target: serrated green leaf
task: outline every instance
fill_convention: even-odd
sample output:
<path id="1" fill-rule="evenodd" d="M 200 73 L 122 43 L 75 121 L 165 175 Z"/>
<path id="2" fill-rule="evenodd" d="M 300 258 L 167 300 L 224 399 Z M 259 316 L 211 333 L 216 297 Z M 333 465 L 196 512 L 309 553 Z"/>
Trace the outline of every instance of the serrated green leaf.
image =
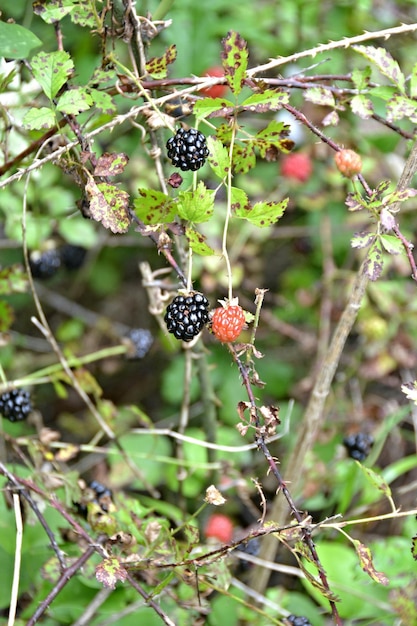
<path id="1" fill-rule="evenodd" d="M 208 163 L 215 174 L 222 180 L 227 176 L 230 166 L 229 152 L 225 146 L 216 137 L 210 136 L 207 139 L 207 144 L 210 154 L 208 158 Z"/>
<path id="2" fill-rule="evenodd" d="M 75 87 L 64 92 L 60 97 L 57 106 L 57 110 L 68 115 L 76 115 L 81 112 L 89 109 L 93 105 L 93 100 L 90 94 L 82 87 Z"/>
<path id="3" fill-rule="evenodd" d="M 392 494 L 391 490 L 388 484 L 382 476 L 372 469 L 363 465 L 360 462 L 356 462 L 365 476 L 369 482 L 387 497 L 387 498 L 391 498 Z"/>
<path id="4" fill-rule="evenodd" d="M 246 173 L 255 167 L 256 163 L 256 157 L 254 147 L 252 142 L 244 146 L 241 146 L 237 144 L 234 144 L 233 151 L 233 170 L 235 174 L 242 173 Z"/>
<path id="5" fill-rule="evenodd" d="M 351 244 L 352 248 L 362 249 L 371 245 L 374 240 L 376 235 L 372 233 L 364 232 L 366 233 L 359 233 L 355 234 L 351 240 Z"/>
<path id="6" fill-rule="evenodd" d="M 0 57 L 3 57 L 13 59 L 22 59 L 26 58 L 30 55 L 31 51 L 40 46 L 42 42 L 34 33 L 20 25 L 6 22 L 0 21 Z"/>
<path id="7" fill-rule="evenodd" d="M 304 93 L 304 97 L 306 100 L 318 105 L 325 106 L 335 106 L 335 101 L 333 93 L 330 90 L 323 87 L 313 87 L 307 89 Z"/>
<path id="8" fill-rule="evenodd" d="M 271 110 L 279 110 L 285 104 L 289 103 L 289 95 L 287 92 L 270 89 L 263 91 L 265 92 L 253 94 L 246 99 L 241 105 L 244 110 L 248 110 L 252 112 L 262 113 Z"/>
<path id="9" fill-rule="evenodd" d="M 252 143 L 259 151 L 262 158 L 266 158 L 268 160 L 277 160 L 278 151 L 288 154 L 294 146 L 294 142 L 288 138 L 290 127 L 281 122 L 273 121 L 265 128 L 259 131 L 253 139 Z"/>
<path id="10" fill-rule="evenodd" d="M 373 116 L 373 107 L 372 103 L 370 99 L 363 95 L 354 96 L 350 102 L 350 105 L 353 113 L 357 115 L 363 119 L 367 119 Z"/>
<path id="11" fill-rule="evenodd" d="M 371 77 L 371 69 L 368 65 L 366 68 L 360 69 L 356 68 L 351 72 L 352 81 L 354 85 L 357 90 L 363 90 L 367 88 Z"/>
<path id="12" fill-rule="evenodd" d="M 176 59 L 177 55 L 177 49 L 175 44 L 171 44 L 165 52 L 163 56 L 151 58 L 146 64 L 146 69 L 149 75 L 150 75 L 155 79 L 159 79 L 167 77 L 168 65 L 173 63 Z"/>
<path id="13" fill-rule="evenodd" d="M 83 27 L 95 28 L 94 27 L 98 26 L 95 14 L 91 7 L 91 0 L 79 0 L 70 15 L 71 21 Z"/>
<path id="14" fill-rule="evenodd" d="M 46 96 L 51 100 L 55 97 L 60 89 L 67 81 L 73 69 L 74 65 L 72 60 L 67 52 L 63 51 L 57 51 L 49 53 L 41 52 L 32 59 L 32 69 L 34 77 L 41 86 Z"/>
<path id="15" fill-rule="evenodd" d="M 400 119 L 407 118 L 412 122 L 417 123 L 417 105 L 416 101 L 409 98 L 405 96 L 400 95 L 396 95 L 388 101 L 387 106 L 387 121 L 392 122 Z"/>
<path id="16" fill-rule="evenodd" d="M 248 211 L 246 207 L 243 207 L 239 210 L 235 210 L 235 216 L 246 219 L 251 223 L 260 228 L 271 226 L 276 223 L 283 214 L 288 203 L 288 198 L 286 198 L 279 202 L 258 202 Z"/>
<path id="17" fill-rule="evenodd" d="M 200 181 L 196 189 L 192 191 L 180 192 L 179 193 L 177 205 L 177 212 L 180 217 L 193 223 L 199 223 L 207 221 L 211 218 L 214 208 L 214 191 L 207 189 L 202 181 Z"/>
<path id="18" fill-rule="evenodd" d="M 203 119 L 211 117 L 224 116 L 225 112 L 230 111 L 232 113 L 235 107 L 233 103 L 227 99 L 221 98 L 206 98 L 196 102 L 193 107 L 193 113 L 198 120 Z"/>
<path id="19" fill-rule="evenodd" d="M 0 332 L 3 333 L 7 332 L 13 323 L 15 317 L 14 312 L 12 308 L 9 303 L 3 300 L 0 300 Z"/>
<path id="20" fill-rule="evenodd" d="M 373 563 L 373 559 L 372 554 L 370 549 L 359 541 L 357 540 L 350 540 L 352 541 L 359 559 L 361 567 L 374 581 L 385 586 L 389 584 L 389 580 L 386 575 L 381 572 L 377 571 Z"/>
<path id="21" fill-rule="evenodd" d="M 389 52 L 385 48 L 369 46 L 362 46 L 353 46 L 354 50 L 366 58 L 377 67 L 380 72 L 388 78 L 398 87 L 401 92 L 404 92 L 405 86 L 405 78 L 397 61 L 395 61 Z"/>
<path id="22" fill-rule="evenodd" d="M 367 277 L 372 281 L 376 281 L 380 277 L 383 267 L 383 253 L 382 246 L 381 242 L 379 238 L 375 238 L 373 243 L 364 262 L 364 271 Z"/>
<path id="23" fill-rule="evenodd" d="M 27 275 L 21 265 L 17 264 L 0 269 L 0 295 L 6 295 L 14 293 L 23 293 L 27 291 L 29 286 Z"/>
<path id="24" fill-rule="evenodd" d="M 111 96 L 107 93 L 103 91 L 96 89 L 89 89 L 89 92 L 92 98 L 94 106 L 105 114 L 110 115 L 116 111 L 116 106 Z"/>
<path id="25" fill-rule="evenodd" d="M 382 244 L 384 248 L 389 254 L 393 255 L 397 255 L 403 253 L 404 249 L 403 245 L 399 239 L 394 236 L 390 235 L 381 235 L 380 238 Z"/>
<path id="26" fill-rule="evenodd" d="M 187 227 L 185 231 L 186 236 L 190 246 L 193 252 L 202 256 L 211 256 L 215 254 L 215 252 L 206 242 L 206 237 L 191 227 Z"/>
<path id="27" fill-rule="evenodd" d="M 409 90 L 411 98 L 415 98 L 417 95 L 417 62 L 412 68 L 410 76 Z"/>
<path id="28" fill-rule="evenodd" d="M 242 217 L 251 210 L 251 206 L 247 195 L 242 189 L 235 187 L 231 187 L 231 209 L 235 214 L 239 213 L 238 217 Z"/>
<path id="29" fill-rule="evenodd" d="M 129 203 L 129 194 L 113 185 L 106 183 L 101 183 L 97 184 L 92 177 L 89 177 L 85 189 L 86 194 L 89 201 L 89 208 L 91 216 L 94 220 L 101 222 L 104 227 L 111 230 L 114 233 L 122 233 L 127 232 L 130 224 L 130 218 L 128 209 Z"/>
<path id="30" fill-rule="evenodd" d="M 385 101 L 387 101 L 393 97 L 397 92 L 396 88 L 386 85 L 382 85 L 384 86 L 372 87 L 370 90 L 369 95 L 372 95 L 373 97 L 377 97 Z"/>
<path id="31" fill-rule="evenodd" d="M 41 0 L 36 0 L 33 4 L 33 10 L 34 14 L 42 18 L 46 23 L 51 24 L 58 22 L 74 9 L 75 4 L 74 0 L 51 0 L 47 3 Z"/>
<path id="32" fill-rule="evenodd" d="M 23 126 L 29 129 L 33 130 L 48 129 L 52 127 L 56 124 L 56 118 L 53 110 L 44 106 L 39 108 L 31 108 L 25 115 L 23 119 Z"/>
<path id="33" fill-rule="evenodd" d="M 159 191 L 150 189 L 139 189 L 140 197 L 134 200 L 134 206 L 136 215 L 146 224 L 164 224 L 173 221 L 177 212 L 176 204 L 170 197 Z"/>
<path id="34" fill-rule="evenodd" d="M 246 41 L 241 37 L 239 33 L 230 30 L 222 41 L 222 51 L 221 55 L 223 67 L 228 84 L 233 94 L 236 96 L 241 92 L 246 74 L 248 62 L 248 51 Z"/>

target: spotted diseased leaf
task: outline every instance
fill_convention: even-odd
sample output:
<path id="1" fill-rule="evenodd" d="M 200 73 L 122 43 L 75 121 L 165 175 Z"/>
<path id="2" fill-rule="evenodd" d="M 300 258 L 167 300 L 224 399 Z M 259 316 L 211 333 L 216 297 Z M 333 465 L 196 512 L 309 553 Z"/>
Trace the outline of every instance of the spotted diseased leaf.
<path id="1" fill-rule="evenodd" d="M 368 88 L 371 75 L 371 69 L 369 65 L 365 68 L 361 69 L 356 68 L 352 70 L 351 75 L 352 81 L 356 89 L 360 91 Z"/>
<path id="2" fill-rule="evenodd" d="M 103 91 L 96 89 L 89 89 L 89 92 L 93 101 L 94 106 L 105 114 L 110 115 L 116 111 L 116 106 L 111 96 L 107 93 Z"/>
<path id="3" fill-rule="evenodd" d="M 235 144 L 233 148 L 233 170 L 235 174 L 242 173 L 246 173 L 255 167 L 256 163 L 256 158 L 255 151 L 252 141 L 246 145 L 242 146 Z"/>
<path id="4" fill-rule="evenodd" d="M 97 24 L 95 14 L 92 10 L 90 0 L 79 0 L 70 15 L 72 22 L 81 26 L 84 27 L 94 28 Z"/>
<path id="5" fill-rule="evenodd" d="M 276 223 L 283 214 L 288 203 L 288 198 L 286 198 L 279 202 L 259 202 L 253 205 L 253 207 L 249 208 L 242 206 L 239 210 L 235 210 L 235 216 L 246 219 L 254 225 L 261 228 L 270 226 Z"/>
<path id="6" fill-rule="evenodd" d="M 159 191 L 150 189 L 139 189 L 140 196 L 134 202 L 135 214 L 147 225 L 164 224 L 168 223 L 174 220 L 177 210 L 176 204 L 170 197 Z"/>
<path id="7" fill-rule="evenodd" d="M 206 237 L 197 231 L 193 228 L 187 227 L 185 231 L 186 237 L 193 252 L 202 256 L 211 256 L 215 254 L 215 252 L 206 242 Z"/>
<path id="8" fill-rule="evenodd" d="M 196 102 L 193 107 L 193 113 L 198 120 L 214 117 L 224 117 L 228 115 L 232 115 L 235 109 L 235 105 L 231 101 L 224 98 L 206 98 Z"/>
<path id="9" fill-rule="evenodd" d="M 288 138 L 290 127 L 282 122 L 273 121 L 268 124 L 268 126 L 257 133 L 252 143 L 259 151 L 261 157 L 270 160 L 277 160 L 271 157 L 271 152 L 276 153 L 281 152 L 286 154 L 289 153 L 294 146 L 294 142 Z"/>
<path id="10" fill-rule="evenodd" d="M 42 52 L 33 57 L 31 64 L 34 77 L 41 86 L 46 96 L 51 100 L 56 96 L 58 92 L 67 81 L 73 70 L 74 66 L 73 62 L 68 53 L 64 51 L 56 51 L 48 53 Z"/>
<path id="11" fill-rule="evenodd" d="M 392 122 L 405 118 L 406 118 L 415 123 L 417 122 L 417 101 L 402 95 L 394 95 L 387 104 L 387 121 Z"/>
<path id="12" fill-rule="evenodd" d="M 401 70 L 397 61 L 395 61 L 389 52 L 385 48 L 369 46 L 360 46 L 353 46 L 354 50 L 369 60 L 379 71 L 396 85 L 401 92 L 404 92 L 405 88 L 405 77 Z"/>
<path id="13" fill-rule="evenodd" d="M 243 110 L 252 112 L 263 113 L 269 111 L 275 111 L 281 109 L 283 105 L 288 103 L 289 99 L 289 94 L 283 91 L 270 89 L 263 91 L 265 92 L 253 94 L 244 101 L 241 106 Z"/>
<path id="14" fill-rule="evenodd" d="M 8 331 L 14 321 L 15 317 L 13 309 L 9 303 L 3 300 L 0 300 L 0 333 L 4 333 Z"/>
<path id="15" fill-rule="evenodd" d="M 97 163 L 94 169 L 94 175 L 102 177 L 103 176 L 114 176 L 122 173 L 127 165 L 129 159 L 127 155 L 123 153 L 109 153 L 107 152 L 98 158 Z"/>
<path id="16" fill-rule="evenodd" d="M 413 98 L 417 97 L 417 63 L 415 63 L 411 70 L 409 88 L 410 93 L 410 97 Z"/>
<path id="17" fill-rule="evenodd" d="M 14 293 L 23 293 L 27 291 L 29 286 L 27 275 L 21 265 L 16 264 L 0 269 L 0 295 L 8 295 Z"/>
<path id="18" fill-rule="evenodd" d="M 177 49 L 175 44 L 170 45 L 161 57 L 155 57 L 150 59 L 146 64 L 146 69 L 148 73 L 155 79 L 161 79 L 167 77 L 167 71 L 168 65 L 173 63 L 176 59 L 177 55 Z"/>
<path id="19" fill-rule="evenodd" d="M 367 277 L 372 281 L 376 281 L 380 276 L 382 272 L 383 266 L 383 253 L 381 241 L 376 237 L 372 245 L 364 262 L 364 270 Z"/>
<path id="20" fill-rule="evenodd" d="M 353 540 L 353 544 L 358 555 L 361 567 L 371 578 L 374 581 L 385 586 L 389 584 L 389 580 L 385 574 L 380 572 L 375 569 L 373 562 L 372 554 L 369 548 L 357 540 Z"/>
<path id="21" fill-rule="evenodd" d="M 96 577 L 98 581 L 102 583 L 104 587 L 111 589 L 115 589 L 117 581 L 125 582 L 127 578 L 127 571 L 121 564 L 119 560 L 116 556 L 110 556 L 102 561 L 96 568 Z"/>
<path id="22" fill-rule="evenodd" d="M 373 116 L 373 105 L 370 99 L 363 95 L 358 95 L 354 96 L 350 102 L 350 105 L 353 113 L 357 115 L 363 119 L 367 119 Z"/>
<path id="23" fill-rule="evenodd" d="M 412 555 L 414 560 L 417 560 L 417 535 L 414 535 L 412 538 L 412 545 L 411 549 Z"/>
<path id="24" fill-rule="evenodd" d="M 73 10 L 74 10 L 75 6 L 74 0 L 36 0 L 32 6 L 34 14 L 40 17 L 47 23 L 50 24 L 57 23 Z"/>
<path id="25" fill-rule="evenodd" d="M 230 145 L 233 133 L 232 127 L 227 123 L 224 123 L 219 125 L 216 131 L 216 136 L 225 146 Z"/>
<path id="26" fill-rule="evenodd" d="M 34 49 L 41 46 L 42 42 L 34 33 L 18 24 L 9 23 L 4 21 L 0 21 L 0 57 L 4 57 L 10 59 L 22 59 L 27 58 Z"/>
<path id="27" fill-rule="evenodd" d="M 396 255 L 404 253 L 404 249 L 403 245 L 400 240 L 396 237 L 392 235 L 381 235 L 380 238 L 382 244 L 385 251 L 392 255 Z"/>
<path id="28" fill-rule="evenodd" d="M 241 92 L 246 74 L 248 62 L 248 51 L 246 41 L 241 37 L 239 33 L 230 30 L 222 41 L 222 51 L 221 55 L 223 67 L 228 84 L 233 94 L 236 96 Z"/>
<path id="29" fill-rule="evenodd" d="M 334 107 L 336 103 L 333 94 L 330 90 L 323 87 L 314 87 L 307 89 L 304 93 L 304 98 L 308 101 L 318 105 Z"/>
<path id="30" fill-rule="evenodd" d="M 210 136 L 207 139 L 207 144 L 210 154 L 208 158 L 208 163 L 215 174 L 222 180 L 226 177 L 230 168 L 230 164 L 229 153 L 226 147 L 216 137 Z"/>
<path id="31" fill-rule="evenodd" d="M 392 495 L 391 489 L 383 477 L 370 468 L 363 465 L 357 461 L 357 465 L 361 468 L 361 470 L 364 474 L 370 483 L 386 496 L 389 499 L 391 499 Z"/>
<path id="32" fill-rule="evenodd" d="M 31 108 L 25 115 L 23 119 L 23 126 L 28 129 L 33 130 L 48 129 L 53 127 L 56 123 L 56 119 L 53 110 L 44 106 L 39 108 Z"/>
<path id="33" fill-rule="evenodd" d="M 242 217 L 246 213 L 250 211 L 251 207 L 247 194 L 241 189 L 236 187 L 231 187 L 231 208 L 232 212 L 236 214 L 239 213 L 239 217 Z"/>
<path id="34" fill-rule="evenodd" d="M 97 184 L 91 176 L 86 183 L 85 190 L 89 203 L 89 208 L 91 216 L 96 221 L 101 222 L 104 227 L 110 230 L 114 233 L 126 233 L 130 225 L 129 206 L 129 194 L 113 185 L 106 183 L 101 183 Z"/>
<path id="35" fill-rule="evenodd" d="M 201 180 L 194 191 L 179 192 L 177 207 L 177 212 L 180 217 L 193 223 L 198 223 L 208 221 L 212 216 L 214 209 L 214 191 L 207 189 Z"/>
<path id="36" fill-rule="evenodd" d="M 337 126 L 340 120 L 339 114 L 338 114 L 336 110 L 332 110 L 323 118 L 321 123 L 324 127 L 331 126 Z"/>
<path id="37" fill-rule="evenodd" d="M 362 249 L 367 247 L 371 245 L 375 239 L 376 235 L 372 233 L 366 232 L 362 232 L 360 233 L 356 233 L 351 240 L 351 244 L 352 248 Z"/>
<path id="38" fill-rule="evenodd" d="M 68 115 L 76 115 L 81 112 L 89 109 L 93 103 L 93 99 L 86 89 L 81 87 L 75 87 L 64 92 L 60 97 L 57 106 L 57 110 Z"/>

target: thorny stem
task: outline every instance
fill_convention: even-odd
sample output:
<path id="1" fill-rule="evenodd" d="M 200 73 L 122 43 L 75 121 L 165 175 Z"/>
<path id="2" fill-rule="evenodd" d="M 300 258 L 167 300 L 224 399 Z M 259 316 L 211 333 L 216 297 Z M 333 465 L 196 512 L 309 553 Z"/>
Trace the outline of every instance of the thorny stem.
<path id="1" fill-rule="evenodd" d="M 233 296 L 233 278 L 231 264 L 227 247 L 227 239 L 229 224 L 232 213 L 231 205 L 232 199 L 231 195 L 232 193 L 232 167 L 233 151 L 236 133 L 236 119 L 233 125 L 229 151 L 229 168 L 227 174 L 227 202 L 226 215 L 224 225 L 222 243 L 222 254 L 225 260 L 227 273 L 228 291 L 228 299 L 231 300 Z"/>

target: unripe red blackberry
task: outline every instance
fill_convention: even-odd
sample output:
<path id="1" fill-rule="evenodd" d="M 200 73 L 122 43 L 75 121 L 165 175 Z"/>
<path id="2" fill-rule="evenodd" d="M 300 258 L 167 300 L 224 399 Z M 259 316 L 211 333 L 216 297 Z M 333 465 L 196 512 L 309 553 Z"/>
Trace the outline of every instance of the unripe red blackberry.
<path id="1" fill-rule="evenodd" d="M 212 316 L 212 331 L 218 340 L 224 343 L 229 343 L 235 341 L 239 336 L 245 325 L 245 317 L 243 309 L 237 304 L 225 303 L 225 305 L 215 309 Z"/>
<path id="2" fill-rule="evenodd" d="M 179 167 L 183 171 L 195 171 L 199 169 L 204 165 L 205 161 L 209 154 L 205 136 L 199 131 L 193 128 L 187 130 L 180 128 L 175 135 L 168 140 L 166 145 L 167 149 L 167 154 L 172 163 L 175 167 Z"/>
<path id="3" fill-rule="evenodd" d="M 362 168 L 362 163 L 361 158 L 355 151 L 348 149 L 342 149 L 336 153 L 334 158 L 337 167 L 341 174 L 342 174 L 348 178 L 351 178 L 356 175 L 360 173 Z"/>
<path id="4" fill-rule="evenodd" d="M 173 334 L 178 339 L 189 343 L 193 338 L 199 334 L 209 319 L 208 309 L 209 303 L 206 297 L 200 293 L 192 293 L 188 295 L 177 295 L 174 299 L 168 306 L 164 318 L 169 332 Z"/>
<path id="5" fill-rule="evenodd" d="M 15 389 L 11 391 L 3 393 L 0 397 L 0 415 L 12 422 L 19 421 L 26 419 L 30 413 L 32 409 L 29 392 L 21 389 Z"/>

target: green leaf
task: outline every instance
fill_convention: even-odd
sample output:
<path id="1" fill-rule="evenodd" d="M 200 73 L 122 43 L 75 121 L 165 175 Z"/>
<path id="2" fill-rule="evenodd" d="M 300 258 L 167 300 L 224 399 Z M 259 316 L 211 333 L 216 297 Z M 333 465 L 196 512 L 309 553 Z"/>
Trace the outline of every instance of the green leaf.
<path id="1" fill-rule="evenodd" d="M 106 183 L 101 183 L 97 184 L 91 176 L 86 183 L 85 190 L 89 203 L 89 207 L 92 219 L 102 223 L 105 228 L 109 229 L 114 233 L 122 233 L 127 232 L 130 224 L 130 218 L 128 209 L 129 203 L 129 194 L 113 185 Z"/>
<path id="2" fill-rule="evenodd" d="M 190 246 L 193 251 L 194 252 L 202 256 L 211 256 L 215 254 L 215 252 L 206 242 L 206 237 L 191 227 L 187 227 L 185 233 Z"/>
<path id="3" fill-rule="evenodd" d="M 363 119 L 369 119 L 373 114 L 373 105 L 370 99 L 363 95 L 354 96 L 350 102 L 350 105 L 353 113 L 357 115 Z"/>
<path id="4" fill-rule="evenodd" d="M 251 206 L 247 194 L 242 189 L 235 187 L 231 187 L 231 207 L 232 211 L 240 217 L 244 217 L 246 212 L 247 213 L 251 210 Z"/>
<path id="5" fill-rule="evenodd" d="M 140 197 L 134 200 L 134 206 L 136 215 L 146 224 L 164 224 L 173 221 L 177 213 L 176 204 L 170 197 L 159 191 L 150 189 L 139 189 Z"/>
<path id="6" fill-rule="evenodd" d="M 233 94 L 236 96 L 241 92 L 246 74 L 248 62 L 248 51 L 246 41 L 241 37 L 239 33 L 230 30 L 222 41 L 222 51 L 221 55 L 223 67 L 228 84 Z"/>
<path id="7" fill-rule="evenodd" d="M 404 252 L 404 248 L 402 243 L 397 237 L 390 235 L 381 235 L 380 238 L 382 244 L 384 248 L 389 254 L 394 255 L 400 254 Z"/>
<path id="8" fill-rule="evenodd" d="M 286 92 L 272 89 L 268 89 L 261 93 L 253 94 L 244 101 L 241 106 L 246 110 L 253 112 L 261 113 L 273 110 L 279 110 L 283 105 L 288 103 L 289 99 L 289 94 Z"/>
<path id="9" fill-rule="evenodd" d="M 360 54 L 369 60 L 373 65 L 377 67 L 379 71 L 395 84 L 402 93 L 405 89 L 405 78 L 397 61 L 395 61 L 389 52 L 384 48 L 369 46 L 354 46 L 353 49 Z"/>
<path id="10" fill-rule="evenodd" d="M 105 92 L 97 89 L 93 89 L 89 88 L 88 90 L 92 99 L 94 106 L 105 114 L 110 115 L 116 111 L 116 106 L 111 96 Z"/>
<path id="11" fill-rule="evenodd" d="M 246 207 L 242 207 L 239 211 L 235 211 L 235 216 L 246 219 L 251 223 L 258 227 L 267 227 L 277 222 L 284 212 L 288 203 L 288 198 L 286 198 L 280 202 L 258 202 L 248 211 Z"/>
<path id="12" fill-rule="evenodd" d="M 351 244 L 352 248 L 362 249 L 367 247 L 372 244 L 376 236 L 375 234 L 367 232 L 362 233 L 356 233 L 351 240 Z"/>
<path id="13" fill-rule="evenodd" d="M 236 174 L 241 173 L 247 173 L 249 170 L 254 168 L 256 164 L 255 150 L 252 142 L 244 146 L 240 146 L 234 143 L 233 152 L 233 169 Z"/>
<path id="14" fill-rule="evenodd" d="M 377 571 L 374 566 L 373 561 L 371 550 L 366 546 L 357 540 L 352 540 L 354 546 L 360 561 L 361 568 L 376 582 L 385 586 L 389 584 L 389 580 L 386 575 L 382 573 Z"/>
<path id="15" fill-rule="evenodd" d="M 202 181 L 200 181 L 195 191 L 179 192 L 179 195 L 177 205 L 177 212 L 180 217 L 194 223 L 204 222 L 209 220 L 213 213 L 214 207 L 214 191 L 207 189 Z"/>
<path id="16" fill-rule="evenodd" d="M 232 102 L 226 99 L 222 98 L 206 98 L 196 102 L 193 107 L 193 113 L 197 119 L 204 119 L 210 117 L 215 117 L 222 116 L 228 111 L 233 112 L 235 107 Z"/>
<path id="17" fill-rule="evenodd" d="M 13 293 L 25 293 L 28 289 L 28 281 L 26 273 L 21 265 L 16 264 L 0 269 L 0 295 L 7 295 Z"/>
<path id="18" fill-rule="evenodd" d="M 354 85 L 357 90 L 363 90 L 368 87 L 371 76 L 371 69 L 369 65 L 365 68 L 361 69 L 356 68 L 352 71 L 351 75 L 352 81 Z"/>
<path id="19" fill-rule="evenodd" d="M 4 333 L 8 331 L 11 326 L 13 322 L 15 317 L 14 312 L 12 308 L 9 303 L 3 300 L 0 300 L 0 333 Z"/>
<path id="20" fill-rule="evenodd" d="M 92 106 L 93 102 L 91 95 L 83 87 L 75 87 L 64 92 L 60 97 L 57 106 L 57 110 L 68 115 L 76 115 L 81 112 L 87 110 Z"/>
<path id="21" fill-rule="evenodd" d="M 47 4 L 42 0 L 36 0 L 33 4 L 33 10 L 34 14 L 42 18 L 46 23 L 51 24 L 58 22 L 74 9 L 74 0 L 49 0 Z"/>
<path id="22" fill-rule="evenodd" d="M 12 59 L 23 59 L 28 57 L 33 49 L 39 47 L 42 43 L 40 39 L 33 33 L 29 30 L 19 25 L 0 21 L 0 57 L 4 57 Z"/>
<path id="23" fill-rule="evenodd" d="M 330 90 L 323 87 L 313 87 L 307 89 L 304 93 L 304 97 L 306 100 L 318 105 L 334 107 L 335 105 L 335 100 L 333 94 Z"/>
<path id="24" fill-rule="evenodd" d="M 175 44 L 171 44 L 165 52 L 163 56 L 151 58 L 146 64 L 146 69 L 148 73 L 155 79 L 161 79 L 167 77 L 168 65 L 173 63 L 176 59 L 177 55 L 177 49 Z"/>
<path id="25" fill-rule="evenodd" d="M 67 52 L 63 51 L 57 51 L 49 53 L 41 52 L 32 59 L 32 69 L 34 77 L 41 86 L 46 96 L 51 100 L 55 97 L 60 89 L 67 81 L 73 69 L 74 65 L 72 60 Z"/>
<path id="26" fill-rule="evenodd" d="M 376 281 L 381 274 L 383 267 L 383 255 L 382 245 L 380 239 L 377 237 L 373 243 L 369 251 L 364 263 L 364 270 L 367 277 L 372 281 Z"/>
<path id="27" fill-rule="evenodd" d="M 23 125 L 27 128 L 33 130 L 48 129 L 52 127 L 56 124 L 56 118 L 53 110 L 44 106 L 39 108 L 31 108 L 25 115 L 23 119 Z"/>
<path id="28" fill-rule="evenodd" d="M 392 122 L 404 118 L 408 118 L 411 122 L 417 123 L 417 105 L 416 101 L 409 98 L 405 96 L 400 95 L 396 95 L 392 98 L 391 98 L 387 104 L 387 121 Z"/>
<path id="29" fill-rule="evenodd" d="M 386 497 L 390 499 L 392 495 L 391 489 L 388 484 L 385 480 L 384 477 L 377 473 L 373 469 L 364 466 L 356 460 L 356 463 L 361 469 L 364 474 L 370 483 L 386 496 Z"/>
<path id="30" fill-rule="evenodd" d="M 91 7 L 91 0 L 79 0 L 70 15 L 71 21 L 83 27 L 87 27 L 92 28 L 97 27 L 97 21 L 94 13 Z"/>
<path id="31" fill-rule="evenodd" d="M 207 139 L 207 143 L 210 154 L 208 158 L 208 163 L 215 174 L 222 180 L 224 180 L 228 173 L 230 166 L 229 152 L 225 146 L 216 137 L 210 136 Z"/>
<path id="32" fill-rule="evenodd" d="M 412 68 L 410 76 L 410 85 L 409 83 L 410 97 L 414 99 L 417 95 L 417 62 Z"/>

